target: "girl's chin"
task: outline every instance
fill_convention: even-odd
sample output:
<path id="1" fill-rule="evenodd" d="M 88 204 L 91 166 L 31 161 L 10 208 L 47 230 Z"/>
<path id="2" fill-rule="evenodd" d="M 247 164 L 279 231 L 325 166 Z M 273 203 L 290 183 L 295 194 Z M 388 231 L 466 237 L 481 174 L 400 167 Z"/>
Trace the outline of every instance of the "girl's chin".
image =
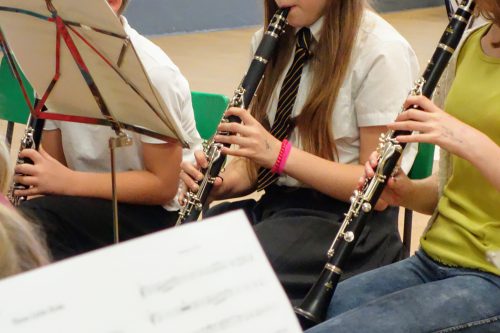
<path id="1" fill-rule="evenodd" d="M 296 20 L 290 19 L 292 20 L 288 20 L 288 25 L 293 27 L 296 28 L 301 28 L 305 26 L 307 26 L 300 20 Z"/>
<path id="2" fill-rule="evenodd" d="M 289 25 L 293 27 L 298 28 L 306 26 L 308 26 L 307 21 L 306 23 L 300 12 L 298 7 L 294 6 L 290 11 L 288 16 L 287 19 Z"/>

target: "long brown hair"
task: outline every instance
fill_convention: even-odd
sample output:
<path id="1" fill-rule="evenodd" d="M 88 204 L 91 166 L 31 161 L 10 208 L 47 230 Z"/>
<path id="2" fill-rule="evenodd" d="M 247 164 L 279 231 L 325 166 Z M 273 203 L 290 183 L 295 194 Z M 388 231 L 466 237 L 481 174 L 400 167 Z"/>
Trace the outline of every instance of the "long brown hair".
<path id="1" fill-rule="evenodd" d="M 476 0 L 477 5 L 476 9 L 477 13 L 478 13 L 483 16 L 487 19 L 498 25 L 500 25 L 500 2 L 497 0 Z"/>
<path id="2" fill-rule="evenodd" d="M 326 6 L 324 16 L 324 22 L 320 35 L 320 40 L 317 44 L 311 61 L 313 76 L 313 83 L 308 97 L 302 111 L 295 121 L 304 150 L 329 160 L 334 160 L 336 151 L 332 129 L 332 115 L 339 91 L 345 78 L 364 10 L 368 5 L 366 0 L 329 0 Z M 279 50 L 269 64 L 259 90 L 252 106 L 252 113 L 257 120 L 268 127 L 267 110 L 275 87 L 280 76 L 284 71 L 293 48 L 295 39 L 293 27 L 287 27 L 286 33 L 282 36 L 278 46 Z M 264 0 L 265 18 L 265 28 L 274 13 L 278 8 L 274 0 Z"/>
<path id="3" fill-rule="evenodd" d="M 122 15 L 128 5 L 129 1 L 130 0 L 122 0 L 122 5 L 121 5 L 119 10 L 118 11 L 118 15 Z"/>

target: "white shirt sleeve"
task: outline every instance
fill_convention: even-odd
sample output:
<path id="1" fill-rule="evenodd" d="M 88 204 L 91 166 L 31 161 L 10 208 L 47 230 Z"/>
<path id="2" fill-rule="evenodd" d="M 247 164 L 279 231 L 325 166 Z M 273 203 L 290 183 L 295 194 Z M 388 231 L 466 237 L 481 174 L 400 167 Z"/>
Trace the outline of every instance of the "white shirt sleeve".
<path id="1" fill-rule="evenodd" d="M 251 40 L 249 54 L 249 60 L 252 61 L 255 53 L 263 37 L 264 33 L 264 30 L 265 29 L 261 28 L 253 34 Z"/>
<path id="2" fill-rule="evenodd" d="M 365 67 L 368 69 L 363 76 L 357 79 L 362 81 L 358 83 L 358 91 L 354 99 L 357 121 L 359 127 L 377 126 L 384 125 L 394 121 L 404 102 L 407 95 L 411 88 L 418 74 L 419 67 L 415 54 L 408 44 L 398 41 L 389 41 L 381 42 L 376 43 L 378 50 L 371 52 L 365 52 L 365 59 L 359 59 L 364 62 L 368 61 L 372 65 Z"/>
<path id="3" fill-rule="evenodd" d="M 59 126 L 57 121 L 55 121 L 47 119 L 46 121 L 45 119 L 44 129 L 45 131 L 49 131 L 59 129 Z"/>
<path id="4" fill-rule="evenodd" d="M 196 128 L 192 105 L 190 89 L 186 79 L 178 73 L 170 68 L 166 67 L 158 67 L 148 73 L 155 88 L 162 97 L 168 109 L 181 125 L 184 131 L 188 134 L 190 143 L 195 146 L 201 140 Z M 150 143 L 157 144 L 164 143 L 164 141 L 143 135 L 140 140 L 145 143 Z"/>

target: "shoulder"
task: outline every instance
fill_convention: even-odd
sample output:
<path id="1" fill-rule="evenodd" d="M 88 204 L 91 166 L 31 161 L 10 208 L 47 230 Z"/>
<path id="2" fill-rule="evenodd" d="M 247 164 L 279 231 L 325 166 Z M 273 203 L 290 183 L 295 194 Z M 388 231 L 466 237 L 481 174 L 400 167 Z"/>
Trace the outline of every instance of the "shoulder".
<path id="1" fill-rule="evenodd" d="M 129 26 L 123 17 L 124 28 L 140 60 L 154 87 L 165 103 L 167 108 L 175 115 L 182 125 L 183 129 L 189 132 L 194 128 L 194 118 L 191 100 L 191 94 L 190 87 L 188 82 L 179 69 L 161 48 Z"/>
<path id="2" fill-rule="evenodd" d="M 129 26 L 124 24 L 127 32 L 141 62 L 153 85 L 161 96 L 169 109 L 176 113 L 179 118 L 183 120 L 192 116 L 191 97 L 190 87 L 188 82 L 179 69 L 162 49 L 151 41 L 140 34 Z"/>
<path id="3" fill-rule="evenodd" d="M 157 76 L 159 75 L 163 76 L 163 80 L 168 80 L 177 86 L 180 84 L 187 87 L 187 81 L 178 68 L 166 53 L 157 45 L 147 38 L 138 33 L 136 30 L 129 26 L 125 20 L 124 23 L 124 28 L 142 63 L 149 75 Z"/>
<path id="4" fill-rule="evenodd" d="M 368 40 L 373 40 L 373 42 L 398 42 L 409 45 L 403 36 L 389 23 L 376 13 L 370 10 L 365 10 L 361 23 L 360 28 L 360 37 Z"/>
<path id="5" fill-rule="evenodd" d="M 363 16 L 358 34 L 356 47 L 358 48 L 358 52 L 365 57 L 377 57 L 380 55 L 385 55 L 389 56 L 393 55 L 414 58 L 416 61 L 416 56 L 412 48 L 407 40 L 390 24 L 377 14 L 369 10 L 366 10 Z"/>
<path id="6" fill-rule="evenodd" d="M 456 56 L 458 57 L 460 52 L 469 44 L 471 44 L 469 42 L 475 38 L 478 39 L 488 30 L 491 24 L 492 23 L 485 23 L 474 27 L 470 29 L 465 32 L 459 45 L 457 48 Z"/>
<path id="7" fill-rule="evenodd" d="M 262 27 L 254 33 L 251 39 L 251 50 L 254 54 L 258 46 L 264 35 L 264 28 Z"/>
<path id="8" fill-rule="evenodd" d="M 410 82 L 414 80 L 418 74 L 419 70 L 419 63 L 415 53 L 406 39 L 393 27 L 381 17 L 372 11 L 366 10 L 363 17 L 358 33 L 353 51 L 352 60 L 352 74 L 360 80 L 355 81 L 361 84 L 366 76 L 373 71 L 390 74 L 395 73 L 403 79 L 410 78 Z"/>
<path id="9" fill-rule="evenodd" d="M 438 106 L 443 109 L 448 92 L 449 92 L 454 80 L 458 61 L 458 59 L 462 51 L 465 44 L 469 41 L 471 36 L 472 36 L 479 31 L 485 28 L 488 23 L 477 26 L 471 29 L 466 31 L 463 36 L 446 69 L 441 78 L 438 86 L 440 87 L 439 92 L 433 96 L 433 100 L 436 104 Z"/>

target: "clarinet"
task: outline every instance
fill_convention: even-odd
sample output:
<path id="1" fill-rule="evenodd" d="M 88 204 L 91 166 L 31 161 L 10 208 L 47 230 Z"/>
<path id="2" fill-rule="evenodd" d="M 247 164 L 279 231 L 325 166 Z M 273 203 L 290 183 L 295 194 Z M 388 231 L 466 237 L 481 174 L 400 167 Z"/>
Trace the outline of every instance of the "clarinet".
<path id="1" fill-rule="evenodd" d="M 380 137 L 380 143 L 377 149 L 379 153 L 378 165 L 375 171 L 375 175 L 371 180 L 366 180 L 361 190 L 356 190 L 351 198 L 351 205 L 327 254 L 328 260 L 319 277 L 302 302 L 295 310 L 303 327 L 308 328 L 325 320 L 327 310 L 341 275 L 345 263 L 350 255 L 363 228 L 373 212 L 373 208 L 378 200 L 386 184 L 386 180 L 392 175 L 406 144 L 397 142 L 395 138 L 399 135 L 410 135 L 410 131 L 389 131 Z M 475 4 L 473 0 L 463 0 L 446 29 L 422 77 L 416 81 L 415 85 L 409 94 L 414 96 L 421 95 L 431 97 L 443 72 L 447 66 L 465 31 L 471 18 Z"/>
<path id="2" fill-rule="evenodd" d="M 445 0 L 445 6 L 448 18 L 451 20 L 454 14 L 455 10 L 454 9 L 454 5 L 453 3 L 454 1 L 457 6 L 458 4 L 459 0 Z"/>
<path id="3" fill-rule="evenodd" d="M 30 114 L 23 138 L 22 137 L 17 160 L 16 165 L 24 164 L 26 163 L 33 164 L 32 160 L 28 158 L 24 158 L 18 157 L 22 150 L 27 149 L 33 149 L 38 150 L 40 143 L 45 120 L 40 118 L 37 118 Z M 19 196 L 15 195 L 15 190 L 24 190 L 30 187 L 20 183 L 13 182 L 10 188 L 7 196 L 12 205 L 16 207 L 18 206 L 28 198 L 25 196 Z"/>
<path id="4" fill-rule="evenodd" d="M 287 24 L 286 18 L 289 10 L 287 7 L 283 9 L 278 9 L 272 18 L 254 56 L 246 75 L 235 92 L 229 104 L 228 109 L 232 107 L 247 108 L 250 104 L 255 93 L 262 79 L 267 64 L 276 51 L 280 35 L 284 32 Z M 202 170 L 204 177 L 199 183 L 199 189 L 196 193 L 188 191 L 184 200 L 184 205 L 180 211 L 176 226 L 186 222 L 192 222 L 197 220 L 202 210 L 216 178 L 222 169 L 226 160 L 226 156 L 220 153 L 223 147 L 229 147 L 229 144 L 223 144 L 215 142 L 213 138 L 204 143 L 204 152 L 208 162 L 208 167 Z M 242 120 L 237 117 L 232 116 L 222 118 L 221 122 L 235 122 L 240 123 Z M 230 135 L 230 133 L 222 132 L 218 132 L 215 134 Z"/>

